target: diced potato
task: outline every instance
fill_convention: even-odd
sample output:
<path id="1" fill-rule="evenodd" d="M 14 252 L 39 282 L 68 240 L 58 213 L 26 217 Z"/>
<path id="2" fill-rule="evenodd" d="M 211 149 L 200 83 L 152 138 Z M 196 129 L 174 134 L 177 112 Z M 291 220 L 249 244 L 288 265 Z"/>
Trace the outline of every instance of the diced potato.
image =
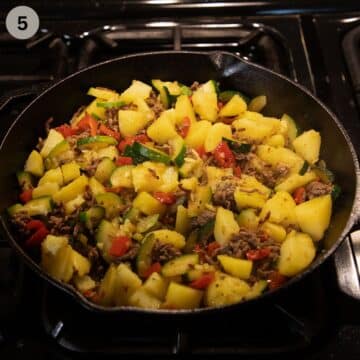
<path id="1" fill-rule="evenodd" d="M 211 188 L 213 192 L 214 192 L 218 183 L 221 182 L 223 177 L 232 176 L 233 174 L 233 169 L 231 168 L 220 168 L 213 166 L 207 166 L 206 169 L 206 173 L 208 181 L 208 186 L 209 184 Z"/>
<path id="2" fill-rule="evenodd" d="M 50 152 L 56 145 L 64 140 L 64 138 L 62 134 L 51 128 L 40 152 L 41 156 L 44 158 L 48 156 Z"/>
<path id="3" fill-rule="evenodd" d="M 168 283 L 159 273 L 155 272 L 153 272 L 145 282 L 142 287 L 145 290 L 151 295 L 162 301 L 163 300 L 164 300 L 167 289 Z"/>
<path id="4" fill-rule="evenodd" d="M 101 282 L 99 290 L 99 303 L 102 305 L 109 306 L 114 305 L 115 289 L 115 288 L 117 281 L 117 273 L 116 268 L 114 264 L 111 264 Z"/>
<path id="5" fill-rule="evenodd" d="M 207 288 L 204 299 L 205 305 L 215 307 L 228 305 L 236 303 L 241 302 L 250 290 L 250 286 L 244 281 L 238 278 L 223 274 L 224 273 L 217 273 L 215 279 Z"/>
<path id="6" fill-rule="evenodd" d="M 261 211 L 260 216 L 260 220 L 266 219 L 271 222 L 278 224 L 281 224 L 285 226 L 292 224 L 297 224 L 295 211 L 296 205 L 293 199 L 289 193 L 281 191 L 279 191 L 271 198 L 266 202 Z"/>
<path id="7" fill-rule="evenodd" d="M 76 179 L 69 184 L 60 189 L 58 192 L 53 195 L 53 200 L 58 203 L 64 202 L 63 203 L 67 202 L 84 193 L 85 189 L 88 184 L 88 178 L 84 175 L 82 175 Z"/>
<path id="8" fill-rule="evenodd" d="M 91 264 L 90 265 L 90 261 L 78 252 L 72 249 L 72 263 L 74 268 L 74 272 L 78 274 L 79 276 L 83 276 L 89 273 Z"/>
<path id="9" fill-rule="evenodd" d="M 223 117 L 232 117 L 238 115 L 239 115 L 245 111 L 246 111 L 247 107 L 246 103 L 239 95 L 235 94 L 222 108 L 219 112 L 218 116 Z"/>
<path id="10" fill-rule="evenodd" d="M 280 134 L 276 134 L 271 136 L 263 142 L 265 143 L 265 144 L 276 147 L 284 147 L 285 145 L 285 139 L 284 135 Z"/>
<path id="11" fill-rule="evenodd" d="M 24 169 L 25 171 L 30 173 L 34 175 L 34 176 L 41 177 L 44 173 L 44 164 L 43 159 L 39 152 L 35 150 L 33 150 L 26 161 Z"/>
<path id="12" fill-rule="evenodd" d="M 96 283 L 90 276 L 86 275 L 82 276 L 74 275 L 74 279 L 73 280 L 76 287 L 80 292 L 83 292 L 94 289 L 96 285 Z"/>
<path id="13" fill-rule="evenodd" d="M 280 250 L 280 255 L 278 265 L 279 272 L 283 275 L 291 277 L 296 275 L 301 272 L 307 267 L 309 266 L 315 257 L 316 251 L 315 247 L 311 238 L 309 235 L 293 231 L 289 233 L 285 240 L 282 244 Z"/>
<path id="14" fill-rule="evenodd" d="M 181 124 L 181 123 L 185 117 L 188 117 L 193 125 L 196 121 L 196 119 L 194 111 L 190 100 L 188 96 L 186 95 L 181 95 L 177 97 L 177 100 L 175 106 L 176 122 L 177 124 Z"/>
<path id="15" fill-rule="evenodd" d="M 259 280 L 251 287 L 250 291 L 246 294 L 245 299 L 248 300 L 253 299 L 261 295 L 267 287 L 268 286 L 268 282 L 265 280 Z"/>
<path id="16" fill-rule="evenodd" d="M 195 149 L 199 148 L 199 147 L 203 146 L 208 133 L 212 127 L 211 123 L 209 121 L 203 120 L 202 121 L 194 122 L 191 125 L 188 133 L 185 139 L 185 144 Z"/>
<path id="17" fill-rule="evenodd" d="M 147 99 L 150 95 L 152 88 L 148 85 L 142 82 L 137 80 L 133 80 L 132 83 L 129 88 L 127 88 L 122 94 L 121 92 L 120 99 L 118 100 L 128 103 L 130 103 L 134 101 L 139 98 L 143 99 Z"/>
<path id="18" fill-rule="evenodd" d="M 150 121 L 154 119 L 155 118 L 155 114 L 147 104 L 145 100 L 140 98 L 138 98 L 133 101 L 133 102 L 137 107 L 137 109 L 138 111 L 143 113 L 148 121 Z"/>
<path id="19" fill-rule="evenodd" d="M 225 255 L 218 255 L 217 258 L 225 272 L 231 275 L 244 280 L 249 279 L 252 270 L 253 264 L 253 262 L 249 260 L 240 259 Z"/>
<path id="20" fill-rule="evenodd" d="M 97 150 L 96 152 L 97 154 L 97 158 L 99 159 L 106 158 L 104 157 L 108 158 L 113 161 L 118 158 L 119 154 L 119 152 L 115 145 L 111 145 Z"/>
<path id="21" fill-rule="evenodd" d="M 235 234 L 239 232 L 239 224 L 235 221 L 233 212 L 229 210 L 222 208 L 223 207 L 218 207 L 216 215 L 214 230 L 214 235 L 215 239 L 220 245 L 224 245 L 230 241 L 231 237 Z"/>
<path id="22" fill-rule="evenodd" d="M 69 162 L 71 163 L 67 163 L 61 166 L 64 182 L 66 184 L 73 180 L 77 178 L 81 175 L 80 172 L 80 168 L 78 164 L 74 162 Z"/>
<path id="23" fill-rule="evenodd" d="M 173 122 L 167 114 L 166 112 L 163 112 L 158 119 L 154 121 L 154 123 L 149 126 L 147 130 L 147 135 L 154 141 L 160 144 L 166 144 L 169 140 L 174 138 L 178 136 Z"/>
<path id="24" fill-rule="evenodd" d="M 198 215 L 205 209 L 206 205 L 210 202 L 212 193 L 211 190 L 210 186 L 206 185 L 199 185 L 196 189 L 191 195 L 191 197 L 188 203 L 188 216 L 190 217 L 194 217 Z"/>
<path id="25" fill-rule="evenodd" d="M 62 172 L 60 167 L 56 167 L 58 168 L 47 170 L 44 175 L 40 178 L 38 185 L 42 185 L 49 182 L 52 183 L 54 182 L 61 186 L 64 184 Z"/>
<path id="26" fill-rule="evenodd" d="M 33 189 L 32 196 L 33 199 L 38 198 L 44 196 L 50 196 L 56 193 L 59 189 L 59 185 L 56 183 L 52 183 L 48 182 L 38 186 L 37 187 Z"/>
<path id="27" fill-rule="evenodd" d="M 146 192 L 140 192 L 134 200 L 133 203 L 133 207 L 138 209 L 142 212 L 147 215 L 161 214 L 165 212 L 166 208 L 166 206 L 162 204 L 156 199 L 153 196 Z"/>
<path id="28" fill-rule="evenodd" d="M 210 128 L 206 136 L 205 142 L 204 143 L 204 147 L 206 152 L 212 152 L 218 145 L 222 140 L 223 137 L 228 138 L 232 138 L 232 134 L 230 126 L 223 123 L 216 123 Z"/>
<path id="29" fill-rule="evenodd" d="M 292 151 L 286 148 L 278 147 L 274 147 L 267 145 L 259 145 L 256 152 L 260 159 L 274 166 L 281 164 L 285 164 L 285 165 L 289 166 L 291 173 L 299 173 L 299 172 L 303 165 L 304 161 L 300 156 L 296 154 Z"/>
<path id="30" fill-rule="evenodd" d="M 160 308 L 161 302 L 158 298 L 155 297 L 150 294 L 142 287 L 137 289 L 129 296 L 128 303 L 128 305 L 149 309 L 156 309 Z"/>
<path id="31" fill-rule="evenodd" d="M 178 309 L 191 309 L 199 307 L 203 295 L 202 291 L 194 289 L 184 285 L 179 284 L 175 282 L 171 282 L 168 288 L 165 299 L 165 307 L 173 308 Z"/>
<path id="32" fill-rule="evenodd" d="M 138 111 L 130 110 L 118 110 L 119 127 L 120 131 L 123 136 L 128 137 L 136 135 L 137 133 L 145 127 L 148 121 L 144 113 Z"/>
<path id="33" fill-rule="evenodd" d="M 121 166 L 115 169 L 112 174 L 110 178 L 110 182 L 112 187 L 129 188 L 133 188 L 132 175 L 132 170 L 136 167 L 132 165 L 124 165 L 126 166 Z"/>
<path id="34" fill-rule="evenodd" d="M 61 281 L 68 282 L 71 278 L 73 274 L 72 257 L 72 249 L 68 242 L 68 238 L 64 236 L 58 236 L 48 235 L 42 243 L 41 246 L 41 251 L 42 255 L 41 264 L 45 271 L 50 275 L 56 279 Z"/>
<path id="35" fill-rule="evenodd" d="M 170 244 L 180 249 L 184 247 L 185 245 L 185 239 L 183 235 L 175 231 L 164 229 L 160 229 L 162 230 L 155 230 L 148 234 L 150 234 L 155 237 L 155 239 L 162 243 L 166 244 Z"/>
<path id="36" fill-rule="evenodd" d="M 141 287 L 142 283 L 141 279 L 139 278 L 137 274 L 132 271 L 128 266 L 122 263 L 117 267 L 116 271 L 115 292 L 114 297 L 116 305 L 128 305 L 130 296 L 138 289 Z"/>
<path id="37" fill-rule="evenodd" d="M 192 101 L 195 112 L 199 115 L 200 119 L 205 120 L 212 122 L 216 121 L 218 109 L 217 102 L 217 96 L 214 82 L 215 81 L 211 80 L 206 83 L 202 85 L 193 93 L 192 97 Z"/>
<path id="38" fill-rule="evenodd" d="M 309 130 L 304 132 L 295 139 L 292 144 L 295 150 L 295 152 L 301 156 L 307 161 L 311 164 L 316 163 L 319 159 L 319 155 L 321 143 L 321 138 L 320 133 L 314 130 Z"/>
<path id="39" fill-rule="evenodd" d="M 110 100 L 114 98 L 116 98 L 120 95 L 118 93 L 110 89 L 105 88 L 101 87 L 90 87 L 90 89 L 88 91 L 88 95 L 104 100 Z"/>
<path id="40" fill-rule="evenodd" d="M 65 213 L 68 215 L 71 214 L 84 203 L 85 203 L 85 200 L 83 196 L 82 195 L 78 195 L 73 199 L 69 201 L 64 204 L 65 209 Z"/>
<path id="41" fill-rule="evenodd" d="M 215 266 L 211 265 L 207 263 L 202 263 L 204 264 L 195 264 L 184 276 L 186 280 L 190 282 L 198 279 L 204 275 L 205 274 L 211 273 L 215 273 L 216 269 Z"/>
<path id="42" fill-rule="evenodd" d="M 271 223 L 271 222 L 266 221 L 261 225 L 261 229 L 273 239 L 278 242 L 280 242 L 280 243 L 284 241 L 286 237 L 286 231 L 284 227 L 280 225 Z"/>
<path id="43" fill-rule="evenodd" d="M 332 202 L 331 195 L 325 195 L 323 196 L 317 197 L 310 200 L 302 203 L 296 206 L 295 211 L 298 223 L 302 231 L 309 234 L 314 241 L 319 241 L 324 235 L 325 230 L 329 227 L 332 210 Z"/>
<path id="44" fill-rule="evenodd" d="M 95 177 L 91 177 L 89 180 L 89 186 L 92 193 L 95 196 L 99 194 L 105 193 L 106 192 L 105 188 Z"/>
<path id="45" fill-rule="evenodd" d="M 256 190 L 256 192 L 260 194 L 266 199 L 268 198 L 271 192 L 271 190 L 260 182 L 253 176 L 242 174 L 241 178 L 239 182 L 239 189 L 242 190 L 247 190 L 251 191 Z"/>
<path id="46" fill-rule="evenodd" d="M 259 222 L 259 218 L 256 214 L 256 210 L 251 208 L 249 209 L 243 209 L 237 217 L 237 221 L 240 227 L 244 227 L 251 230 L 255 230 L 258 226 Z"/>
<path id="47" fill-rule="evenodd" d="M 192 178 L 187 178 L 180 180 L 180 185 L 182 189 L 190 191 L 194 191 L 198 185 L 198 181 L 196 177 L 190 177 Z"/>
<path id="48" fill-rule="evenodd" d="M 180 205 L 177 208 L 177 212 L 175 226 L 175 230 L 179 233 L 186 235 L 188 232 L 190 228 L 190 218 L 189 218 L 187 209 L 184 206 Z"/>
<path id="49" fill-rule="evenodd" d="M 317 177 L 316 173 L 313 171 L 309 171 L 303 175 L 295 174 L 291 175 L 282 182 L 275 187 L 276 192 L 277 191 L 286 191 L 290 193 L 291 193 L 296 189 L 303 186 L 316 179 Z"/>

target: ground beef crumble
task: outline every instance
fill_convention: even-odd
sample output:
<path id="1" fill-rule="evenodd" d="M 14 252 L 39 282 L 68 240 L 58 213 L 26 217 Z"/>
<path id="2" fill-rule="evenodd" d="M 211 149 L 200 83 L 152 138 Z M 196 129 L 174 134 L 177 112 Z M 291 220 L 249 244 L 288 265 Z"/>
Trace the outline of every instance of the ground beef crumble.
<path id="1" fill-rule="evenodd" d="M 181 251 L 172 245 L 171 244 L 161 243 L 158 241 L 156 241 L 153 247 L 151 255 L 152 261 L 152 263 L 161 262 L 159 263 L 163 264 L 167 262 L 176 257 L 181 255 Z"/>
<path id="2" fill-rule="evenodd" d="M 322 196 L 331 193 L 332 189 L 333 189 L 333 185 L 324 183 L 319 181 L 313 181 L 306 185 L 305 189 L 306 191 L 306 197 L 310 200 L 316 197 Z"/>

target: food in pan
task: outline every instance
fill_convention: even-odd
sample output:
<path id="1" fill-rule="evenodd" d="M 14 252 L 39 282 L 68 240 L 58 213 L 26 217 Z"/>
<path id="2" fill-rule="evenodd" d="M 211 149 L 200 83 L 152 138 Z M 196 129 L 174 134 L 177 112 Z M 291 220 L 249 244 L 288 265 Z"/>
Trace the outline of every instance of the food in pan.
<path id="1" fill-rule="evenodd" d="M 88 94 L 96 99 L 77 112 L 68 124 L 52 127 L 51 121 L 47 121 L 47 134 L 30 153 L 21 172 L 16 173 L 21 190 L 20 201 L 9 208 L 8 212 L 26 248 L 33 256 L 38 257 L 42 267 L 53 278 L 72 285 L 92 302 L 105 306 L 131 306 L 155 309 L 182 309 L 223 306 L 251 299 L 279 287 L 308 267 L 321 249 L 320 242 L 330 223 L 333 199 L 339 194 L 339 187 L 335 185 L 333 176 L 319 156 L 321 141 L 321 134 L 311 128 L 300 132 L 294 120 L 285 113 L 280 119 L 260 114 L 266 103 L 266 96 L 259 96 L 251 100 L 238 91 L 220 91 L 217 82 L 210 80 L 201 84 L 196 82 L 189 87 L 177 82 L 152 80 L 152 86 L 136 80 L 122 93 L 100 87 L 90 88 Z"/>

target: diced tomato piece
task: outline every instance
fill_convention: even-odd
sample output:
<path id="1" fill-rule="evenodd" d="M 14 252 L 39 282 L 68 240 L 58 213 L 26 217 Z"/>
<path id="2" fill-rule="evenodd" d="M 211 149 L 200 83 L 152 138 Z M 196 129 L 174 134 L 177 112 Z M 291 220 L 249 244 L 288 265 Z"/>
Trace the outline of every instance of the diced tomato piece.
<path id="1" fill-rule="evenodd" d="M 144 275 L 145 278 L 148 278 L 151 274 L 155 272 L 160 273 L 161 269 L 161 265 L 160 262 L 156 262 L 151 265 L 150 266 L 147 270 L 145 270 L 143 275 Z"/>
<path id="2" fill-rule="evenodd" d="M 30 220 L 25 226 L 27 230 L 36 230 L 42 227 L 46 227 L 44 223 L 40 220 L 39 220 L 33 219 L 35 220 Z"/>
<path id="3" fill-rule="evenodd" d="M 91 136 L 96 136 L 97 132 L 98 123 L 97 122 L 91 115 L 87 114 L 86 113 L 82 119 L 81 119 L 77 125 L 77 128 L 83 131 L 89 129 L 90 129 L 90 132 Z"/>
<path id="4" fill-rule="evenodd" d="M 197 289 L 204 289 L 208 287 L 213 280 L 214 280 L 215 276 L 213 272 L 208 272 L 210 273 L 205 273 L 199 278 L 193 281 L 189 284 L 190 286 L 191 287 Z"/>
<path id="5" fill-rule="evenodd" d="M 130 157 L 120 156 L 116 161 L 116 165 L 118 166 L 129 165 L 133 164 L 133 159 Z"/>
<path id="6" fill-rule="evenodd" d="M 184 117 L 183 121 L 182 121 L 181 125 L 178 130 L 179 135 L 184 138 L 187 136 L 191 125 L 191 122 L 189 118 L 188 117 Z"/>
<path id="7" fill-rule="evenodd" d="M 77 134 L 77 130 L 76 128 L 72 128 L 71 126 L 67 124 L 64 124 L 60 126 L 55 128 L 55 130 L 61 133 L 64 137 L 65 138 L 72 136 Z"/>
<path id="8" fill-rule="evenodd" d="M 204 147 L 203 145 L 195 149 L 198 154 L 202 159 L 206 156 L 206 152 Z"/>
<path id="9" fill-rule="evenodd" d="M 19 197 L 22 203 L 26 203 L 30 201 L 31 199 L 32 201 L 32 192 L 33 190 L 31 189 L 30 189 L 23 191 L 19 196 Z"/>
<path id="10" fill-rule="evenodd" d="M 205 250 L 198 244 L 197 243 L 194 247 L 193 251 L 198 254 L 199 258 L 201 263 L 205 261 Z"/>
<path id="11" fill-rule="evenodd" d="M 235 166 L 233 170 L 234 171 L 234 175 L 239 178 L 241 177 L 242 171 L 240 167 L 241 166 Z"/>
<path id="12" fill-rule="evenodd" d="M 100 124 L 99 129 L 99 133 L 105 135 L 113 137 L 118 141 L 120 140 L 120 133 L 113 130 L 107 127 L 103 124 Z"/>
<path id="13" fill-rule="evenodd" d="M 127 252 L 130 247 L 131 243 L 131 239 L 129 237 L 125 236 L 118 236 L 113 239 L 111 246 L 109 250 L 109 254 L 110 256 L 119 257 L 123 255 Z"/>
<path id="14" fill-rule="evenodd" d="M 272 290 L 276 289 L 283 285 L 287 280 L 287 277 L 281 274 L 277 271 L 272 271 L 269 276 L 268 280 L 269 284 L 269 289 Z"/>
<path id="15" fill-rule="evenodd" d="M 140 134 L 135 136 L 126 138 L 119 143 L 118 146 L 118 148 L 122 153 L 128 145 L 131 146 L 135 141 L 143 144 L 150 141 L 150 140 L 146 134 Z"/>
<path id="16" fill-rule="evenodd" d="M 34 234 L 33 234 L 26 240 L 25 245 L 30 247 L 39 246 L 45 238 L 49 233 L 48 229 L 44 226 L 42 226 L 36 230 Z"/>
<path id="17" fill-rule="evenodd" d="M 230 168 L 235 166 L 235 159 L 234 155 L 226 142 L 222 142 L 215 148 L 214 153 L 215 160 L 217 164 L 217 165 L 223 168 Z"/>
<path id="18" fill-rule="evenodd" d="M 220 244 L 218 242 L 214 241 L 210 243 L 207 246 L 207 252 L 209 256 L 212 256 L 215 250 L 219 248 L 220 246 Z"/>
<path id="19" fill-rule="evenodd" d="M 269 248 L 261 248 L 259 249 L 249 250 L 246 254 L 247 259 L 250 260 L 260 260 L 265 258 L 268 257 L 271 251 L 271 249 Z"/>
<path id="20" fill-rule="evenodd" d="M 156 199 L 163 204 L 167 205 L 171 205 L 175 203 L 176 201 L 176 197 L 173 193 L 161 192 L 154 192 L 153 195 L 155 199 Z"/>
<path id="21" fill-rule="evenodd" d="M 298 187 L 293 193 L 293 197 L 296 204 L 299 204 L 305 201 L 305 197 L 306 193 L 305 192 L 305 188 L 303 187 Z"/>
<path id="22" fill-rule="evenodd" d="M 92 289 L 91 289 L 84 291 L 83 294 L 85 297 L 95 303 L 98 303 L 100 301 L 101 297 L 99 293 Z"/>

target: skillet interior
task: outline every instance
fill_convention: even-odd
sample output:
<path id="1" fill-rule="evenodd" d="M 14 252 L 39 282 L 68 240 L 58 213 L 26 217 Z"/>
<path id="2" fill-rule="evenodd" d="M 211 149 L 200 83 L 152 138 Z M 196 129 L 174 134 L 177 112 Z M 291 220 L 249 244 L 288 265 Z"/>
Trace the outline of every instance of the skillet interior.
<path id="1" fill-rule="evenodd" d="M 14 175 L 15 171 L 23 166 L 27 156 L 36 143 L 38 136 L 45 136 L 44 123 L 50 117 L 54 117 L 54 126 L 68 121 L 80 105 L 90 102 L 85 93 L 90 86 L 102 86 L 120 90 L 126 88 L 134 78 L 147 82 L 154 78 L 179 81 L 188 85 L 195 81 L 203 82 L 209 79 L 214 79 L 220 82 L 222 88 L 237 89 L 251 96 L 266 94 L 269 104 L 265 109 L 266 114 L 279 117 L 285 112 L 294 117 L 302 129 L 313 128 L 321 132 L 322 138 L 321 157 L 336 174 L 336 182 L 341 186 L 343 193 L 334 210 L 331 225 L 324 240 L 324 247 L 327 251 L 322 253 L 308 269 L 291 280 L 288 285 L 297 281 L 311 271 L 333 252 L 351 226 L 354 220 L 358 165 L 355 153 L 346 135 L 336 122 L 334 116 L 312 96 L 294 83 L 261 67 L 246 62 L 231 54 L 222 53 L 161 52 L 135 55 L 116 59 L 94 66 L 66 78 L 43 93 L 19 116 L 3 140 L 0 150 L 0 208 L 2 215 L 7 207 L 16 201 L 18 191 Z M 50 278 L 41 269 L 20 247 L 15 237 L 11 237 L 11 229 L 5 215 L 1 219 L 5 235 L 31 268 L 52 283 L 72 294 L 76 293 L 70 286 L 64 285 Z M 106 308 L 94 305 L 81 296 L 77 296 L 87 308 L 109 311 L 119 311 L 119 308 Z M 207 312 L 212 310 L 207 308 L 188 311 L 177 311 L 181 313 Z M 141 312 L 148 311 L 136 309 Z"/>

